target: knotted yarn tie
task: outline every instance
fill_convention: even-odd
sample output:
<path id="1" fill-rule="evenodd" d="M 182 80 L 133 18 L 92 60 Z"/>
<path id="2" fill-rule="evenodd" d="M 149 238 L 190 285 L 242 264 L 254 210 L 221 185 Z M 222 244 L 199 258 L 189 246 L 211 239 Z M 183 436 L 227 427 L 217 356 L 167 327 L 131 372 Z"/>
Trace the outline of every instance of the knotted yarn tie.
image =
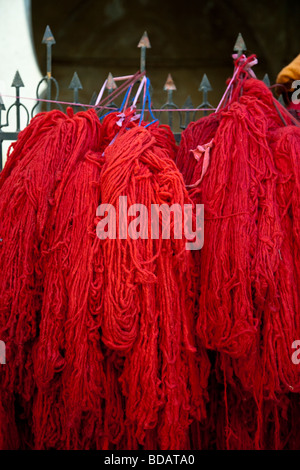
<path id="1" fill-rule="evenodd" d="M 191 188 L 193 188 L 199 185 L 207 171 L 210 161 L 210 150 L 212 147 L 214 139 L 212 138 L 209 142 L 203 145 L 198 145 L 196 149 L 190 151 L 192 152 L 195 159 L 196 159 L 198 163 L 199 161 L 203 154 L 204 154 L 203 161 L 202 170 L 200 178 L 193 184 L 189 185 L 186 185 L 186 187 Z"/>
<path id="2" fill-rule="evenodd" d="M 244 54 L 239 57 L 238 54 L 232 54 L 232 57 L 236 62 L 240 66 L 246 71 L 247 71 L 252 78 L 256 78 L 256 76 L 252 69 L 252 67 L 258 63 L 258 61 L 255 55 L 252 55 L 247 58 Z"/>
<path id="3" fill-rule="evenodd" d="M 215 111 L 216 114 L 220 109 L 223 103 L 235 81 L 239 81 L 241 77 L 242 72 L 245 72 L 253 78 L 257 78 L 251 68 L 258 63 L 256 56 L 253 54 L 247 58 L 244 54 L 238 57 L 237 53 L 232 55 L 232 56 L 235 61 L 233 66 L 235 66 L 233 75 L 229 82 L 227 87 Z M 241 78 L 242 83 L 246 78 L 245 76 Z M 241 84 L 237 87 L 239 92 Z M 230 103 L 232 100 L 232 93 L 230 97 Z"/>

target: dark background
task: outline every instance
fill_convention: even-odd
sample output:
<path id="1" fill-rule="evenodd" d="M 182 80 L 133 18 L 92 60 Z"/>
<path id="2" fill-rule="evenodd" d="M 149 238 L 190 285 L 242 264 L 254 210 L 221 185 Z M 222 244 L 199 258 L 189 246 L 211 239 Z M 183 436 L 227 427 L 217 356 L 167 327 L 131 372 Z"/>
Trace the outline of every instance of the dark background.
<path id="1" fill-rule="evenodd" d="M 258 1 L 226 0 L 197 0 L 59 0 L 55 2 L 51 0 L 32 0 L 32 20 L 34 39 L 37 56 L 42 73 L 46 73 L 46 55 L 45 46 L 40 43 L 48 23 L 56 40 L 53 50 L 53 76 L 59 81 L 61 89 L 60 100 L 72 100 L 72 92 L 67 88 L 76 69 L 84 89 L 79 94 L 81 102 L 88 103 L 93 92 L 98 91 L 110 71 L 116 76 L 136 72 L 139 68 L 139 50 L 137 44 L 144 31 L 147 30 L 152 48 L 147 51 L 147 73 L 154 88 L 153 99 L 157 106 L 166 102 L 166 94 L 162 91 L 168 72 L 172 75 L 178 90 L 174 94 L 174 101 L 181 107 L 189 93 L 195 106 L 201 103 L 201 95 L 197 89 L 205 71 L 214 89 L 208 97 L 215 106 L 224 91 L 225 81 L 232 73 L 232 51 L 237 35 L 241 32 L 248 49 L 247 53 L 256 53 L 259 61 L 255 69 L 258 78 L 262 78 L 267 71 L 273 84 L 278 72 L 300 52 L 300 2 L 288 0 Z"/>

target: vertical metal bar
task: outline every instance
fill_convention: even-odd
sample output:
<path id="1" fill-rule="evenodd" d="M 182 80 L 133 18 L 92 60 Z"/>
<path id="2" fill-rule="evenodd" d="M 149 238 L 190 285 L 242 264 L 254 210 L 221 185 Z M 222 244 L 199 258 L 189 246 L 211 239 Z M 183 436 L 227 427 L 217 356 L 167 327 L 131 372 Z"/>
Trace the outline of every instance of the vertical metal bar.
<path id="1" fill-rule="evenodd" d="M 203 102 L 206 103 L 207 103 L 208 93 L 206 88 L 204 89 L 203 90 Z M 208 112 L 205 110 L 204 109 L 203 115 L 206 116 L 207 116 Z"/>
<path id="2" fill-rule="evenodd" d="M 52 85 L 51 81 L 52 69 L 52 44 L 47 43 L 47 100 L 51 101 L 51 91 Z M 50 111 L 51 107 L 51 103 L 49 102 L 47 102 L 47 111 Z"/>
<path id="3" fill-rule="evenodd" d="M 52 45 L 56 43 L 56 42 L 49 26 L 47 26 L 45 30 L 44 36 L 42 42 L 44 44 L 46 44 L 47 48 L 47 53 L 46 51 L 47 56 L 46 60 L 47 74 L 46 72 L 47 86 L 47 100 L 51 101 L 51 95 L 52 79 L 51 81 L 52 73 Z M 46 106 L 48 112 L 51 108 L 51 104 L 49 101 Z"/>
<path id="4" fill-rule="evenodd" d="M 0 128 L 1 130 L 2 120 L 2 111 L 6 111 L 4 110 L 6 109 L 3 101 L 2 98 L 1 93 L 0 96 Z"/>
<path id="5" fill-rule="evenodd" d="M 207 108 L 211 106 L 208 101 L 208 92 L 212 90 L 212 87 L 208 79 L 206 74 L 204 73 L 202 80 L 199 86 L 198 91 L 202 92 L 203 96 L 203 100 L 199 108 Z M 208 112 L 208 111 L 204 110 L 203 113 L 204 116 L 207 116 Z"/>
<path id="6" fill-rule="evenodd" d="M 162 109 L 166 108 L 170 108 L 175 109 L 178 107 L 173 103 L 173 91 L 176 90 L 176 87 L 171 75 L 172 74 L 168 74 L 167 79 L 164 85 L 164 91 L 167 91 L 167 101 L 162 107 Z M 168 111 L 168 123 L 169 127 L 173 130 L 173 113 L 172 111 Z M 180 126 L 181 124 L 181 115 L 179 115 L 180 117 Z"/>
<path id="7" fill-rule="evenodd" d="M 268 73 L 267 72 L 264 76 L 262 81 L 264 82 L 267 87 L 271 87 L 269 86 L 271 85 Z"/>
<path id="8" fill-rule="evenodd" d="M 73 90 L 73 101 L 74 103 L 78 103 L 79 101 L 79 89 L 81 89 L 83 88 L 79 78 L 77 72 L 74 72 L 71 82 L 70 81 L 69 89 Z M 78 110 L 78 106 L 74 106 L 74 108 L 75 114 Z"/>
<path id="9" fill-rule="evenodd" d="M 172 111 L 169 111 L 168 114 L 168 123 L 171 129 L 172 129 L 173 123 L 173 115 Z M 173 96 L 172 98 L 173 92 L 172 88 L 171 90 L 170 88 L 168 91 L 168 103 L 170 103 L 170 105 L 173 101 Z"/>
<path id="10" fill-rule="evenodd" d="M 185 122 L 184 126 L 181 126 L 182 129 L 186 129 L 189 124 L 191 120 L 191 111 L 186 111 L 185 118 Z M 188 96 L 183 106 L 184 109 L 193 109 L 193 107 L 194 107 L 190 96 Z"/>
<path id="11" fill-rule="evenodd" d="M 107 79 L 107 83 L 106 87 L 107 91 L 107 95 L 110 96 L 112 93 L 117 87 L 112 74 L 111 71 L 108 75 Z M 113 104 L 111 100 L 110 100 L 107 105 L 108 107 L 112 105 Z"/>
<path id="12" fill-rule="evenodd" d="M 1 138 L 0 143 L 0 171 L 2 171 L 3 167 L 3 158 L 2 147 L 3 141 Z"/>
<path id="13" fill-rule="evenodd" d="M 16 132 L 19 132 L 21 127 L 20 116 L 20 88 L 25 86 L 20 75 L 18 71 L 17 71 L 15 75 L 11 86 L 15 88 L 16 90 L 16 100 L 15 104 L 16 108 Z"/>
<path id="14" fill-rule="evenodd" d="M 146 65 L 146 47 L 142 47 L 141 49 L 140 62 L 140 71 L 143 72 L 145 71 Z"/>
<path id="15" fill-rule="evenodd" d="M 20 119 L 20 106 L 19 89 L 21 88 L 17 87 L 16 88 L 16 123 L 16 130 L 18 133 L 21 129 Z"/>

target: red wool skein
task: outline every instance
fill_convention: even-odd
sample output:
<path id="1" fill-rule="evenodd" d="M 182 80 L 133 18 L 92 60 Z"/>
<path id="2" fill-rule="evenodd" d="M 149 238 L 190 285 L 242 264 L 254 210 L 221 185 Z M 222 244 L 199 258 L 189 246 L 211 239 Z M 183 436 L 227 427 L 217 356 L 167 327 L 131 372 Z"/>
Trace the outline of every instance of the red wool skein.
<path id="1" fill-rule="evenodd" d="M 271 134 L 276 142 L 280 132 L 287 133 L 283 125 L 291 123 L 288 113 L 280 116 L 274 105 L 274 97 L 263 83 L 254 79 L 247 79 L 243 84 L 243 92 L 218 113 L 190 125 L 184 133 L 177 160 L 182 169 L 188 185 L 195 184 L 189 191 L 194 202 L 205 203 L 205 242 L 199 258 L 200 279 L 199 288 L 200 293 L 197 332 L 206 347 L 220 352 L 217 365 L 223 372 L 217 376 L 225 386 L 224 394 L 229 383 L 247 397 L 249 392 L 254 396 L 257 408 L 249 425 L 256 448 L 263 448 L 267 441 L 266 429 L 263 424 L 268 421 L 265 398 L 274 400 L 274 413 L 279 417 L 281 404 L 284 400 L 282 393 L 299 390 L 299 371 L 291 361 L 292 341 L 299 336 L 299 304 L 298 295 L 299 278 L 294 267 L 291 244 L 297 224 L 294 229 L 285 222 L 288 200 L 280 201 L 281 160 L 276 157 L 270 144 Z M 213 140 L 208 168 L 201 182 L 203 156 L 196 164 L 193 150 Z M 291 161 L 290 168 L 284 167 L 286 182 L 296 179 L 297 167 Z M 293 126 L 290 130 L 295 142 L 298 130 Z M 293 201 L 297 200 L 298 187 L 294 188 Z M 294 155 L 298 144 L 293 143 Z M 285 148 L 287 159 L 290 152 Z M 227 432 L 226 443 L 230 441 Z M 277 448 L 281 445 L 277 439 Z"/>
<path id="2" fill-rule="evenodd" d="M 175 240 L 171 228 L 171 239 L 145 239 L 106 239 L 103 244 L 104 266 L 104 284 L 103 313 L 101 325 L 102 339 L 107 348 L 119 356 L 118 379 L 122 387 L 126 427 L 124 449 L 130 440 L 133 445 L 151 449 L 189 449 L 189 426 L 192 420 L 202 420 L 205 416 L 206 387 L 210 364 L 202 347 L 197 350 L 194 335 L 194 271 L 191 253 L 185 249 L 186 238 Z M 164 142 L 169 134 L 163 129 L 158 128 L 153 136 L 150 125 L 149 130 L 138 127 L 128 130 L 105 150 L 105 163 L 101 177 L 101 201 L 116 207 L 119 196 L 127 196 L 129 206 L 137 202 L 147 207 L 149 217 L 151 204 L 179 204 L 183 209 L 183 204 L 190 203 L 183 181 Z M 122 448 L 122 436 L 119 435 L 120 443 L 117 448 Z M 117 208 L 117 232 L 119 213 Z M 158 131 L 162 135 L 157 138 Z"/>
<path id="3" fill-rule="evenodd" d="M 293 237 L 293 231 L 284 221 L 278 190 L 281 172 L 285 170 L 280 161 L 276 160 L 276 153 L 269 144 L 269 138 L 273 133 L 279 135 L 280 131 L 285 133 L 282 122 L 273 119 L 272 114 L 273 110 L 271 102 L 267 104 L 270 108 L 270 118 L 266 111 L 267 96 L 261 107 L 266 116 L 266 121 L 264 133 L 259 142 L 264 149 L 264 158 L 260 163 L 260 184 L 257 201 L 258 205 L 257 232 L 255 276 L 252 286 L 255 312 L 260 320 L 260 327 L 257 338 L 257 345 L 247 357 L 238 359 L 234 365 L 234 369 L 246 389 L 253 389 L 254 394 L 260 405 L 263 397 L 278 400 L 278 394 L 285 393 L 290 391 L 299 392 L 300 378 L 299 368 L 291 362 L 292 342 L 300 335 L 298 314 L 299 310 L 299 278 L 294 269 L 293 257 L 295 256 L 290 242 Z M 260 105 L 260 99 L 250 100 L 247 106 L 249 112 L 253 108 L 253 116 L 256 120 L 259 116 L 257 109 Z M 293 126 L 290 131 L 296 137 L 298 129 Z M 246 95 L 239 99 L 241 103 L 248 99 Z M 289 178 L 294 177 L 295 172 L 289 171 Z M 253 83 L 253 92 L 256 92 L 257 83 Z M 251 83 L 247 83 L 248 87 L 247 92 L 249 92 Z"/>
<path id="4" fill-rule="evenodd" d="M 89 149 L 99 145 L 97 135 L 101 126 L 95 111 L 80 113 L 73 117 L 71 109 L 68 116 L 59 111 L 38 114 L 21 134 L 15 144 L 0 178 L 1 195 L 0 208 L 0 231 L 2 240 L 0 248 L 1 279 L 0 286 L 0 336 L 6 345 L 7 363 L 1 375 L 1 402 L 1 448 L 17 448 L 24 445 L 34 446 L 34 440 L 30 431 L 32 419 L 33 401 L 36 389 L 35 376 L 36 368 L 32 352 L 33 344 L 40 336 L 41 309 L 50 299 L 44 300 L 44 267 L 41 261 L 41 245 L 44 241 L 55 199 L 55 191 L 59 198 L 59 184 L 62 178 L 72 170 Z M 15 408 L 21 414 L 17 417 L 19 425 L 17 430 L 15 423 Z"/>
<path id="5" fill-rule="evenodd" d="M 91 251 L 94 234 L 89 232 L 99 203 L 101 162 L 101 155 L 87 152 L 71 173 L 65 172 L 60 187 L 61 191 L 49 220 L 49 228 L 42 246 L 42 264 L 44 268 L 44 293 L 39 336 L 35 342 L 33 354 L 37 388 L 33 405 L 33 428 L 36 448 L 74 449 L 88 449 L 96 445 L 95 436 L 101 441 L 102 419 L 102 400 L 105 395 L 105 380 L 99 330 L 99 313 L 93 302 L 91 291 L 93 287 L 93 261 Z"/>

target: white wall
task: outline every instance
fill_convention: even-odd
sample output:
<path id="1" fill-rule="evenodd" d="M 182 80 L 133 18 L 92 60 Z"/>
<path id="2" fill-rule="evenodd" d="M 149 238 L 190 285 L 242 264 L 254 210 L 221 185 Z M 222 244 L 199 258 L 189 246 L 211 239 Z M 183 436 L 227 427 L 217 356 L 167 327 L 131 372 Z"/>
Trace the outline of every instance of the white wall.
<path id="1" fill-rule="evenodd" d="M 32 37 L 31 18 L 31 0 L 0 0 L 0 91 L 6 110 L 15 100 L 4 95 L 15 95 L 15 88 L 11 88 L 11 84 L 13 80 L 16 70 L 18 69 L 25 87 L 20 89 L 20 95 L 24 97 L 35 97 L 36 87 L 42 75 L 37 63 Z M 3 129 L 15 131 L 15 110 L 10 111 L 10 126 Z M 23 100 L 21 101 L 31 110 L 35 101 Z M 3 160 L 5 161 L 6 151 L 10 143 L 3 143 Z M 23 128 L 26 124 L 26 115 L 22 112 L 22 117 L 21 124 Z M 2 111 L 2 124 L 5 119 L 5 112 Z"/>

